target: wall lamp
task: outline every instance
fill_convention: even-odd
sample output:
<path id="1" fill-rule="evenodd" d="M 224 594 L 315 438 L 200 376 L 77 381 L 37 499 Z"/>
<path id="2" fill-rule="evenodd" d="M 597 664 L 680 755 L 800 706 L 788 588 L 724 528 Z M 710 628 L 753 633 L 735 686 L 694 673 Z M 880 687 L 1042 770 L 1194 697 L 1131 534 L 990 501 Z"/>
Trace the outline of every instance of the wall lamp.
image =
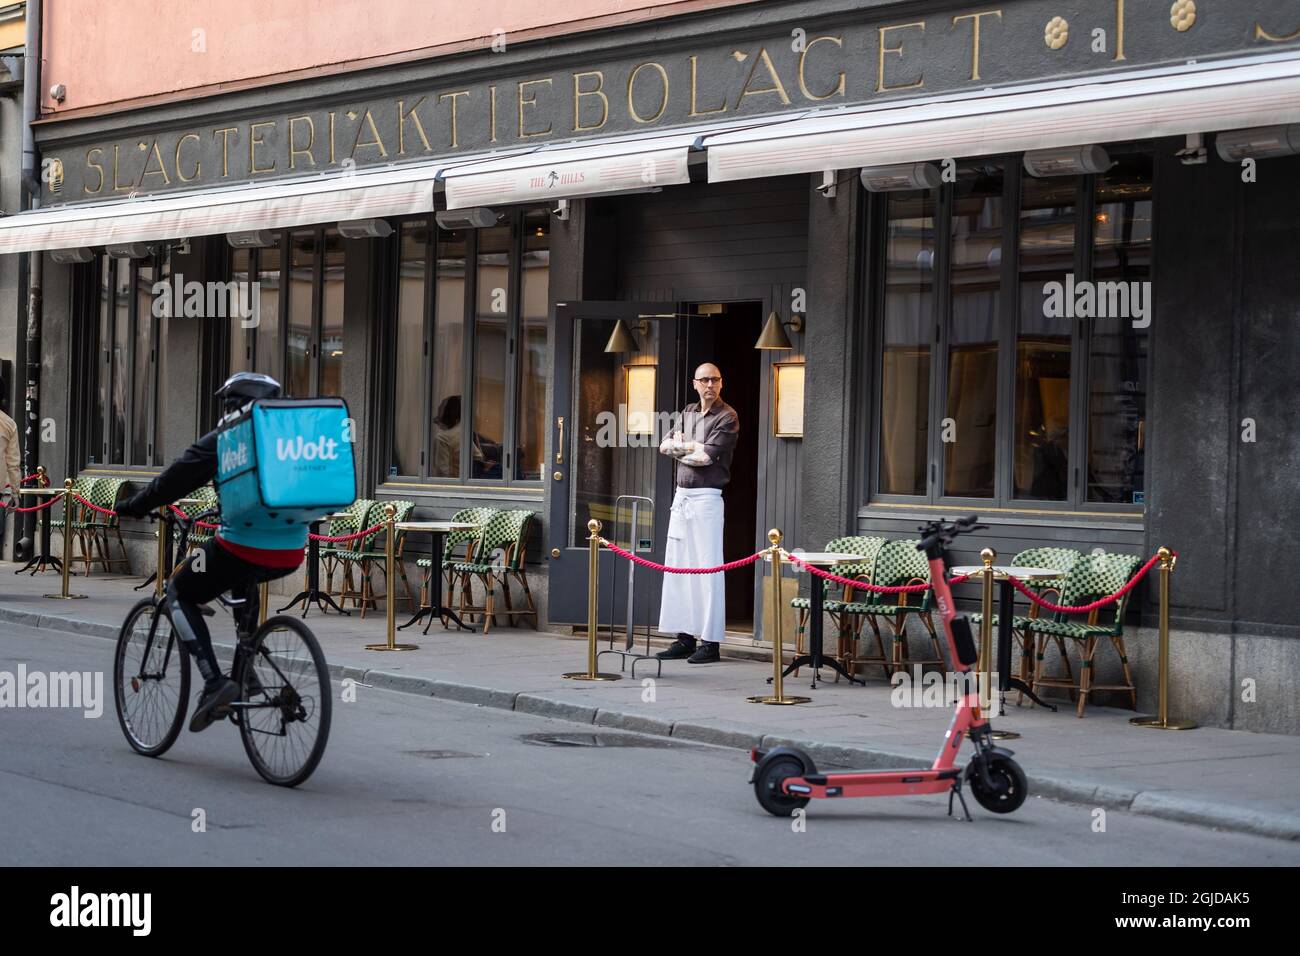
<path id="1" fill-rule="evenodd" d="M 793 350 L 793 345 L 785 330 L 786 325 L 794 332 L 799 332 L 803 330 L 804 326 L 803 316 L 797 314 L 793 316 L 791 320 L 783 322 L 774 309 L 769 315 L 759 338 L 753 348 L 761 350 Z"/>
<path id="2" fill-rule="evenodd" d="M 619 319 L 604 349 L 604 353 L 635 353 L 640 351 L 640 345 L 628 324 L 623 319 Z M 642 336 L 649 333 L 649 320 L 643 319 L 635 323 L 636 329 Z"/>

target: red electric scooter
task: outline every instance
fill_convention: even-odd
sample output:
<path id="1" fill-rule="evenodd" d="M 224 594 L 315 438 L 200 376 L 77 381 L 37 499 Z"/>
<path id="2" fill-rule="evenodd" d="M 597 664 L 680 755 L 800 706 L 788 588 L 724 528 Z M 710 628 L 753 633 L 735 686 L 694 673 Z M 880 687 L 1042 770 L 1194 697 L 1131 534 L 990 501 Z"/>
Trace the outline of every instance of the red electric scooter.
<path id="1" fill-rule="evenodd" d="M 1012 813 L 1024 803 L 1028 792 L 1026 776 L 1009 751 L 993 745 L 990 725 L 980 712 L 978 691 L 969 685 L 958 703 L 943 744 L 932 766 L 926 769 L 818 773 L 810 757 L 796 748 L 781 746 L 768 751 L 753 749 L 750 754 L 756 766 L 751 780 L 760 806 L 774 815 L 786 817 L 815 798 L 895 796 L 949 792 L 948 812 L 951 816 L 954 796 L 960 801 L 967 820 L 971 818 L 960 788 L 964 777 L 979 804 L 993 813 Z M 930 565 L 931 579 L 951 658 L 959 674 L 967 674 L 979 658 L 967 617 L 956 615 L 946 572 L 946 547 L 956 536 L 987 527 L 978 525 L 976 515 L 948 524 L 938 520 L 921 527 L 923 538 L 916 548 L 925 552 Z M 968 735 L 976 750 L 966 768 L 953 766 L 962 742 Z"/>

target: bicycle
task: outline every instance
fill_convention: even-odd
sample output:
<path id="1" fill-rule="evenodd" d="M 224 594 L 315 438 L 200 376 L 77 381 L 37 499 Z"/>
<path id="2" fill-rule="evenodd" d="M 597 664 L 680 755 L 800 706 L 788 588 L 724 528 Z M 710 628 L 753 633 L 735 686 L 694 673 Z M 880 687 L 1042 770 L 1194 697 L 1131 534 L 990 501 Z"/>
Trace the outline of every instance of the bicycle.
<path id="1" fill-rule="evenodd" d="M 232 612 L 238 638 L 230 673 L 242 692 L 223 715 L 238 725 L 245 750 L 256 771 L 269 783 L 292 788 L 307 780 L 320 762 L 328 740 L 332 699 L 328 670 L 321 648 L 312 631 L 296 617 L 274 616 L 259 625 L 260 605 L 257 584 L 249 584 L 243 595 L 221 594 L 217 600 Z M 186 717 L 191 683 L 190 652 L 178 638 L 165 602 L 154 595 L 141 600 L 130 609 L 119 633 L 114 658 L 114 696 L 119 723 L 132 749 L 145 756 L 160 757 L 175 743 Z M 191 528 L 217 512 L 213 509 L 192 517 L 178 518 L 165 509 L 162 513 L 169 533 L 175 525 L 182 529 L 175 555 L 165 548 L 166 566 L 159 570 L 166 581 L 185 555 Z M 204 615 L 216 615 L 210 607 L 202 608 Z"/>

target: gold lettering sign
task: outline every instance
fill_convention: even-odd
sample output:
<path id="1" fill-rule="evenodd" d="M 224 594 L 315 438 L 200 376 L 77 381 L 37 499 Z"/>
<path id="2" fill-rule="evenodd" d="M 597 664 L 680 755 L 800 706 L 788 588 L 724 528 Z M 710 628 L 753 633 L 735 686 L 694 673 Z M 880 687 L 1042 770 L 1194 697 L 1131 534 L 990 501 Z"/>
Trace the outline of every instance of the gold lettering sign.
<path id="1" fill-rule="evenodd" d="M 702 110 L 698 108 L 697 92 L 698 72 L 698 55 L 690 55 L 691 71 L 690 108 L 689 117 L 726 112 L 728 108 L 725 99 L 720 107 Z M 667 80 L 665 74 L 665 91 L 667 87 Z"/>
<path id="2" fill-rule="evenodd" d="M 140 184 L 144 183 L 145 178 L 151 175 L 162 176 L 162 185 L 170 185 L 171 180 L 168 175 L 158 147 L 156 138 L 146 155 L 146 162 L 140 178 Z M 151 165 L 156 162 L 156 169 Z"/>
<path id="3" fill-rule="evenodd" d="M 1272 42 L 1288 42 L 1296 39 L 1300 39 L 1300 28 L 1288 35 L 1277 36 L 1273 35 L 1264 29 L 1260 23 L 1256 21 L 1255 28 L 1255 40 L 1266 40 Z"/>
<path id="4" fill-rule="evenodd" d="M 843 43 L 842 37 L 824 36 L 819 36 L 808 42 L 800 54 L 798 66 L 798 77 L 801 93 L 807 99 L 812 101 L 825 100 L 837 95 L 843 97 L 845 90 L 845 73 L 841 70 L 838 74 L 838 85 L 829 92 L 824 94 L 815 94 L 810 91 L 806 83 L 805 72 L 806 59 L 813 46 L 820 42 L 830 42 L 842 49 Z"/>
<path id="5" fill-rule="evenodd" d="M 644 62 L 635 67 L 629 76 L 627 86 L 627 103 L 629 115 L 634 121 L 640 124 L 646 124 L 658 121 L 664 114 L 667 108 L 669 92 L 669 80 L 667 72 L 658 62 Z M 652 116 L 647 118 L 640 116 L 635 107 L 633 97 L 635 80 L 642 70 L 647 68 L 652 69 L 659 74 L 661 83 L 661 99 L 657 112 Z"/>
<path id="6" fill-rule="evenodd" d="M 249 169 L 251 174 L 273 172 L 277 169 L 274 159 L 269 167 L 258 167 L 256 151 L 258 147 L 266 145 L 261 130 L 276 127 L 276 122 L 260 122 L 249 124 Z"/>
<path id="7" fill-rule="evenodd" d="M 291 170 L 296 168 L 296 157 L 305 155 L 310 165 L 316 166 L 312 151 L 314 144 L 315 127 L 313 118 L 308 115 L 302 115 L 289 118 L 288 125 L 289 134 L 288 151 L 289 166 Z M 306 125 L 308 132 L 308 139 L 305 147 L 297 147 L 296 126 L 301 123 Z"/>
<path id="8" fill-rule="evenodd" d="M 387 158 L 388 152 L 383 142 L 375 123 L 370 109 L 366 109 L 358 126 L 357 133 L 349 157 L 355 157 L 357 150 L 361 148 L 378 148 L 382 158 Z M 368 126 L 372 137 L 364 141 L 360 139 L 362 132 Z"/>
<path id="9" fill-rule="evenodd" d="M 222 178 L 229 176 L 229 135 L 238 131 L 238 127 L 228 127 L 214 130 L 214 138 L 220 136 L 222 140 Z"/>
<path id="10" fill-rule="evenodd" d="M 104 186 L 105 178 L 105 171 L 103 167 L 92 158 L 92 154 L 103 154 L 103 149 L 99 147 L 92 147 L 86 150 L 86 168 L 95 170 L 98 174 L 98 182 L 94 189 L 89 189 L 83 183 L 83 191 L 88 194 L 94 194 L 100 192 Z"/>
<path id="11" fill-rule="evenodd" d="M 408 119 L 413 122 L 421 141 L 425 152 L 431 151 L 431 145 L 421 120 L 416 111 L 425 101 L 425 97 L 421 96 L 407 111 L 403 100 L 397 100 L 398 124 L 398 155 L 405 155 L 405 149 L 404 132 Z M 457 137 L 455 131 L 456 107 L 454 97 L 452 101 L 453 137 L 453 145 Z"/>
<path id="12" fill-rule="evenodd" d="M 887 34 L 893 31 L 918 28 L 924 33 L 926 26 L 925 20 L 911 23 L 882 27 L 878 28 L 878 40 L 879 44 L 878 59 L 878 81 L 876 92 L 880 93 L 893 91 L 924 88 L 924 73 L 913 83 L 894 86 L 887 85 L 885 81 L 885 54 L 893 54 L 902 58 L 904 51 L 901 41 L 898 47 L 887 47 Z"/>
<path id="13" fill-rule="evenodd" d="M 573 131 L 578 131 L 600 129 L 607 123 L 609 112 L 609 100 L 603 91 L 604 75 L 602 71 L 597 70 L 578 73 L 573 74 L 574 101 L 573 106 Z M 601 104 L 601 118 L 599 123 L 592 125 L 581 124 L 580 111 L 581 98 L 585 97 L 598 97 Z M 587 77 L 596 77 L 597 81 L 594 89 L 590 90 L 581 89 L 582 80 Z"/>
<path id="14" fill-rule="evenodd" d="M 518 112 L 518 134 L 520 138 L 546 135 L 552 132 L 552 125 L 548 123 L 545 129 L 533 131 L 525 131 L 525 106 L 537 107 L 536 93 L 530 92 L 525 96 L 525 88 L 544 84 L 548 86 L 552 84 L 552 78 L 546 78 L 517 82 Z"/>
<path id="15" fill-rule="evenodd" d="M 184 144 L 190 140 L 200 143 L 201 139 L 197 133 L 189 132 L 180 137 L 175 148 L 175 166 L 178 178 L 183 182 L 191 182 L 201 177 L 201 160 L 196 157 L 194 161 L 192 175 L 186 176 L 182 168 L 182 159 L 181 154 Z"/>
<path id="16" fill-rule="evenodd" d="M 463 96 L 470 96 L 470 90 L 464 90 L 451 93 L 440 94 L 437 101 L 441 103 L 443 99 L 450 99 L 451 128 L 452 132 L 451 145 L 454 148 L 459 145 L 458 138 L 458 127 L 457 98 Z M 426 150 L 430 149 L 427 139 L 425 145 Z M 421 134 L 423 137 L 423 130 Z"/>
<path id="17" fill-rule="evenodd" d="M 964 20 L 972 20 L 972 62 L 971 81 L 977 81 L 981 80 L 980 69 L 981 45 L 981 28 L 982 18 L 986 16 L 996 16 L 1001 20 L 1003 11 L 999 9 L 952 17 L 953 26 Z"/>
<path id="18" fill-rule="evenodd" d="M 757 95 L 767 93 L 778 93 L 782 105 L 790 105 L 790 100 L 765 48 L 761 46 L 758 57 L 754 60 L 737 100 L 735 109 L 739 109 L 746 96 Z M 749 88 L 760 62 L 765 67 L 772 84 L 771 86 L 754 89 Z"/>

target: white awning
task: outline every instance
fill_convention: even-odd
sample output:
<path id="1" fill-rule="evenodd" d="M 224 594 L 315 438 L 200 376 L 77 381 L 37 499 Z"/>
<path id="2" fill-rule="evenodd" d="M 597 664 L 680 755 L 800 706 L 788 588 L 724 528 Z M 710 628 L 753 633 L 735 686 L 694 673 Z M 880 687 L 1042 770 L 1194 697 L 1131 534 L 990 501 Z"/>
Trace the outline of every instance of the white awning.
<path id="1" fill-rule="evenodd" d="M 650 130 L 604 139 L 548 143 L 531 149 L 498 156 L 450 163 L 438 175 L 444 184 L 447 209 L 454 209 L 485 205 L 551 201 L 556 199 L 645 190 L 690 182 L 688 167 L 690 156 L 708 136 L 733 131 L 751 129 L 767 120 L 759 118 L 697 128 Z"/>
<path id="2" fill-rule="evenodd" d="M 244 231 L 285 228 L 309 224 L 431 212 L 433 208 L 437 165 L 424 163 L 381 171 L 334 175 L 284 183 L 211 189 L 178 196 L 149 196 L 35 210 L 0 219 L 0 254 L 103 245 L 112 243 L 145 242 Z"/>
<path id="3" fill-rule="evenodd" d="M 1300 56 L 1284 54 L 1093 78 L 1062 84 L 987 90 L 941 98 L 821 111 L 750 129 L 706 137 L 709 181 L 723 181 L 1018 152 L 1037 149 L 1114 142 L 1300 122 Z"/>

